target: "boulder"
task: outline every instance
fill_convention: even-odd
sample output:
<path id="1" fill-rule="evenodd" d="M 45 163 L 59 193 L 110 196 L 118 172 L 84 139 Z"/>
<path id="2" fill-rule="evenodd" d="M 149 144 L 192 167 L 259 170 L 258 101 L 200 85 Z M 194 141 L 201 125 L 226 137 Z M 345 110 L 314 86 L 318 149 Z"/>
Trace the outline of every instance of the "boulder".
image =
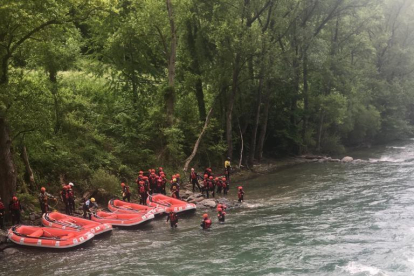
<path id="1" fill-rule="evenodd" d="M 200 198 L 191 198 L 187 199 L 187 202 L 193 203 L 197 203 L 202 201 L 205 199 L 202 197 Z"/>
<path id="2" fill-rule="evenodd" d="M 13 255 L 19 252 L 19 250 L 15 248 L 8 248 L 4 249 L 3 253 L 6 255 Z"/>
<path id="3" fill-rule="evenodd" d="M 32 212 L 29 216 L 29 218 L 32 222 L 33 221 L 36 219 L 36 215 L 33 213 Z"/>
<path id="4" fill-rule="evenodd" d="M 355 159 L 351 158 L 353 157 L 347 156 L 345 157 L 340 161 L 346 163 L 351 162 Z"/>
<path id="5" fill-rule="evenodd" d="M 211 208 L 215 208 L 217 204 L 214 199 L 205 199 L 201 201 L 200 200 L 199 204 L 204 206 L 207 207 Z"/>
<path id="6" fill-rule="evenodd" d="M 341 162 L 341 160 L 339 159 L 330 159 L 329 162 Z"/>

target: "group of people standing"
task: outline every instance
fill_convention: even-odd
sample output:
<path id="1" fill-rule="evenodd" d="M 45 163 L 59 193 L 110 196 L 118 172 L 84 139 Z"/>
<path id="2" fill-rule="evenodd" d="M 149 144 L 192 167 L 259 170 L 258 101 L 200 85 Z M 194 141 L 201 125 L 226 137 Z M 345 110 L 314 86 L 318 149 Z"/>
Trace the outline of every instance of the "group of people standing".
<path id="1" fill-rule="evenodd" d="M 9 203 L 8 208 L 9 213 L 11 218 L 12 224 L 19 224 L 21 219 L 21 215 L 22 207 L 20 203 L 20 202 L 16 196 L 14 196 Z M 6 208 L 1 198 L 0 199 L 0 229 L 4 229 L 4 219 L 6 215 Z"/>

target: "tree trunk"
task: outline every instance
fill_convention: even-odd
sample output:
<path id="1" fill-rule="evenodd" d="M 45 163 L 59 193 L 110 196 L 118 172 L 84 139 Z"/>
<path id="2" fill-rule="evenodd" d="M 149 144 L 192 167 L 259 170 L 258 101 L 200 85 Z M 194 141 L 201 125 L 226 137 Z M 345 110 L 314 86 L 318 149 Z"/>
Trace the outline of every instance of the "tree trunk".
<path id="1" fill-rule="evenodd" d="M 325 111 L 322 110 L 321 112 L 319 125 L 318 132 L 317 149 L 318 152 L 321 151 L 321 142 L 323 131 L 323 127 L 325 115 Z"/>
<path id="2" fill-rule="evenodd" d="M 228 149 L 227 152 L 227 156 L 231 158 L 232 158 L 233 153 L 232 134 L 232 114 L 234 105 L 235 97 L 237 92 L 238 86 L 239 68 L 240 58 L 240 54 L 237 53 L 235 59 L 234 67 L 233 69 L 232 86 L 232 90 L 230 93 L 226 117 L 226 140 Z"/>
<path id="3" fill-rule="evenodd" d="M 9 135 L 9 131 L 7 126 L 5 118 L 0 117 L 0 195 L 6 205 L 16 192 L 16 184 L 17 178 L 14 164 L 13 159 L 11 145 L 11 140 Z"/>
<path id="4" fill-rule="evenodd" d="M 303 120 L 302 133 L 302 142 L 304 145 L 307 128 L 309 116 L 308 115 L 309 104 L 308 85 L 308 60 L 307 51 L 305 47 L 303 55 L 303 88 L 304 108 L 304 112 L 302 120 Z"/>
<path id="5" fill-rule="evenodd" d="M 200 121 L 201 121 L 205 120 L 206 116 L 206 112 L 205 105 L 203 89 L 202 84 L 201 76 L 199 76 L 196 81 L 195 85 L 195 89 L 198 106 L 199 111 L 199 115 Z"/>
<path id="6" fill-rule="evenodd" d="M 240 122 L 239 125 L 239 127 L 241 142 L 240 156 L 239 161 L 238 167 L 240 170 L 241 166 L 243 159 L 244 142 L 243 137 L 243 133 L 240 126 Z"/>
<path id="7" fill-rule="evenodd" d="M 263 114 L 263 118 L 261 126 L 261 129 L 259 137 L 257 153 L 257 158 L 259 162 L 260 162 L 263 156 L 263 150 L 267 129 L 268 119 L 270 104 L 270 89 L 268 86 L 266 93 L 265 100 L 265 104 Z"/>
<path id="8" fill-rule="evenodd" d="M 262 90 L 263 80 L 263 76 L 261 76 L 259 82 L 259 84 L 257 94 L 257 107 L 255 117 L 255 119 L 252 131 L 252 135 L 250 143 L 250 151 L 248 163 L 251 168 L 253 165 L 256 148 L 257 134 L 260 118 L 261 106 Z"/>
<path id="9" fill-rule="evenodd" d="M 29 158 L 27 152 L 26 146 L 23 145 L 22 148 L 21 156 L 25 166 L 25 174 L 26 172 L 25 178 L 25 182 L 26 180 L 29 184 L 29 187 L 31 191 L 35 191 L 36 190 L 36 186 L 33 172 L 30 165 Z"/>
<path id="10" fill-rule="evenodd" d="M 166 0 L 168 15 L 170 26 L 171 37 L 170 50 L 168 64 L 168 84 L 169 88 L 164 92 L 166 92 L 165 96 L 166 100 L 166 109 L 167 121 L 170 126 L 173 124 L 174 107 L 175 97 L 175 91 L 174 87 L 175 75 L 176 53 L 177 43 L 177 38 L 174 17 L 173 8 L 171 0 Z"/>
<path id="11" fill-rule="evenodd" d="M 195 144 L 192 152 L 190 156 L 186 159 L 185 164 L 183 170 L 184 171 L 186 172 L 188 169 L 188 167 L 192 160 L 196 154 L 198 150 L 199 145 L 204 134 L 207 129 L 211 116 L 213 112 L 214 104 L 213 104 L 207 116 L 202 130 Z"/>

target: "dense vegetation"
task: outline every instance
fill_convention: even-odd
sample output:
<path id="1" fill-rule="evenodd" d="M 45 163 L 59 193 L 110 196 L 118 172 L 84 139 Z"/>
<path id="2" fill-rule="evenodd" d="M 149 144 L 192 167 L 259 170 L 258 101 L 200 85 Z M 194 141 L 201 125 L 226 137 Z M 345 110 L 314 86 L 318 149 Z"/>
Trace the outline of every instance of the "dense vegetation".
<path id="1" fill-rule="evenodd" d="M 191 166 L 221 165 L 224 157 L 230 156 L 235 164 L 242 155 L 242 163 L 249 166 L 264 156 L 276 156 L 309 152 L 341 153 L 345 146 L 356 146 L 400 138 L 412 133 L 414 94 L 414 14 L 411 0 L 189 0 L 22 0 L 18 1 L 0 0 L 0 176 L 1 196 L 6 200 L 18 189 L 35 192 L 41 184 L 52 183 L 48 187 L 57 189 L 60 182 L 73 181 L 86 187 L 97 185 L 106 179 L 131 181 L 138 170 L 160 165 L 172 169 L 182 168 L 185 158 L 191 154 L 195 143 L 204 128 L 203 136 Z"/>

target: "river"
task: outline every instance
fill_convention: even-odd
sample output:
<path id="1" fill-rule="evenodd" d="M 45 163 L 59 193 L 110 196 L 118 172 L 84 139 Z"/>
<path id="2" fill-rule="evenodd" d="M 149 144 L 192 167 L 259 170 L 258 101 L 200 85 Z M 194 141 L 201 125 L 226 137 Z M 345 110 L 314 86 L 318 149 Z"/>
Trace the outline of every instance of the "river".
<path id="1" fill-rule="evenodd" d="M 243 183 L 246 192 L 245 201 L 242 207 L 228 210 L 227 223 L 220 225 L 215 223 L 212 230 L 207 232 L 199 229 L 202 211 L 197 211 L 194 215 L 180 219 L 178 229 L 172 231 L 163 219 L 154 221 L 143 229 L 134 231 L 116 230 L 108 237 L 94 240 L 90 246 L 67 252 L 47 252 L 29 249 L 19 249 L 19 253 L 1 258 L 0 275 L 216 275 L 414 275 L 414 181 L 414 141 L 405 141 L 391 145 L 353 153 L 354 157 L 370 161 L 368 162 L 343 164 L 339 163 L 310 163 L 294 166 L 273 174 L 266 175 Z"/>

